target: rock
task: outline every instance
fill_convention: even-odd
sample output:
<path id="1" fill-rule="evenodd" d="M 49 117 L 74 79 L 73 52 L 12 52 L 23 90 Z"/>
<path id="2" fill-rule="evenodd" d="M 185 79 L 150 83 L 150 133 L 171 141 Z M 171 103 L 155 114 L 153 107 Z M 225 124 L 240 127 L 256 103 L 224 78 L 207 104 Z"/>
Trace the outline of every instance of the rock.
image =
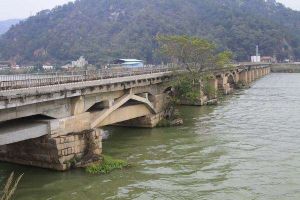
<path id="1" fill-rule="evenodd" d="M 217 105 L 219 103 L 218 100 L 219 99 L 213 99 L 208 101 L 207 100 L 207 105 Z"/>
<path id="2" fill-rule="evenodd" d="M 177 119 L 176 119 L 170 122 L 170 125 L 173 126 L 179 126 L 183 125 L 184 121 L 183 123 L 183 119 L 179 118 Z"/>

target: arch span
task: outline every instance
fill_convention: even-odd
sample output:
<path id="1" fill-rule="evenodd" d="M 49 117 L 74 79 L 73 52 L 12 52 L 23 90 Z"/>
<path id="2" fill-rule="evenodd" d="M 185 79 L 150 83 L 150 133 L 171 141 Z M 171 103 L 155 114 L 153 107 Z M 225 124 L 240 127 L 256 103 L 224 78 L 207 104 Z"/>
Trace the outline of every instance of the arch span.
<path id="1" fill-rule="evenodd" d="M 148 108 L 149 113 L 155 114 L 157 113 L 152 103 L 146 98 L 130 93 L 129 93 L 120 98 L 114 102 L 112 106 L 94 114 L 92 118 L 91 128 L 95 128 L 103 126 L 108 125 L 108 122 L 104 123 L 106 119 L 107 118 L 111 116 L 109 115 L 115 114 L 118 109 L 123 110 L 124 114 L 126 110 L 126 107 L 121 107 L 131 100 L 134 100 L 141 103 L 143 106 L 143 108 L 139 105 L 130 106 L 133 108 L 135 106 L 136 109 L 140 108 L 141 112 L 141 114 L 137 111 L 135 116 L 140 117 L 140 115 L 144 116 L 146 112 L 145 111 L 144 107 Z M 124 117 L 121 116 L 123 112 L 118 112 L 118 115 L 123 119 Z M 116 122 L 120 122 L 121 121 L 115 120 Z M 129 119 L 126 118 L 128 121 Z M 134 118 L 134 116 L 131 117 Z"/>

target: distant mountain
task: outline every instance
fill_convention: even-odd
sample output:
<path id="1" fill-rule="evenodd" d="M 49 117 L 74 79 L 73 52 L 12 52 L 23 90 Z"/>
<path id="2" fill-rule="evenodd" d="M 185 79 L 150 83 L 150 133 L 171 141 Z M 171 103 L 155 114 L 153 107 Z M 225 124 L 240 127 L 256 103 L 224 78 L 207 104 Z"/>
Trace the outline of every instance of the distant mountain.
<path id="1" fill-rule="evenodd" d="M 213 41 L 218 45 L 220 50 L 228 49 L 234 52 L 237 60 L 248 60 L 250 55 L 255 54 L 255 47 L 258 43 L 262 55 L 275 55 L 280 59 L 291 57 L 300 58 L 300 12 L 289 9 L 273 0 L 78 0 L 73 3 L 58 7 L 52 10 L 45 10 L 13 27 L 0 38 L 0 56 L 4 59 L 13 59 L 22 63 L 62 63 L 66 61 L 77 59 L 81 55 L 85 56 L 90 62 L 94 63 L 122 57 L 143 59 L 151 63 L 161 61 L 155 50 L 158 46 L 154 39 L 157 34 L 185 34 L 203 37 Z"/>
<path id="2" fill-rule="evenodd" d="M 8 20 L 0 21 L 0 35 L 3 34 L 8 31 L 11 26 L 16 24 L 21 20 L 17 19 L 10 19 Z"/>

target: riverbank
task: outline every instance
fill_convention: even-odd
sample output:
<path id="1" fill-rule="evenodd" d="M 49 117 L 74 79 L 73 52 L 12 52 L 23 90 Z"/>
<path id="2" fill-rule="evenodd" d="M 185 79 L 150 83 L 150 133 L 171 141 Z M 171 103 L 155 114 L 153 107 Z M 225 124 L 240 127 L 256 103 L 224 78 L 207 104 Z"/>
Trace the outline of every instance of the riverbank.
<path id="1" fill-rule="evenodd" d="M 271 71 L 274 73 L 300 73 L 300 63 L 296 64 L 290 63 L 282 63 L 280 64 L 273 64 L 271 68 Z"/>

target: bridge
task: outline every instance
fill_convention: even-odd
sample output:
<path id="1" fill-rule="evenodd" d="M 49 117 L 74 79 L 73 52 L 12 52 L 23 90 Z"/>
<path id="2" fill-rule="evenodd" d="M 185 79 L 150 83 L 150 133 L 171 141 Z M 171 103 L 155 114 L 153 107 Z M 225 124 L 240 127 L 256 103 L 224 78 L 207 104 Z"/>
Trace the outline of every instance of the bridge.
<path id="1" fill-rule="evenodd" d="M 66 73 L 52 73 L 0 76 L 0 161 L 16 163 L 63 171 L 73 166 L 75 159 L 78 166 L 86 164 L 102 153 L 102 147 L 101 128 L 110 125 L 116 125 L 153 128 L 165 117 L 165 113 L 169 100 L 169 94 L 172 89 L 171 81 L 175 71 L 179 72 L 184 71 L 172 65 L 132 69 L 125 69 L 116 71 L 110 70 L 102 70 Z M 212 77 L 209 82 L 213 88 L 228 94 L 232 92 L 238 83 L 250 84 L 257 79 L 270 73 L 270 66 L 266 64 L 241 64 L 233 67 L 211 71 Z M 201 93 L 201 98 L 201 106 L 215 97 L 208 97 Z"/>

